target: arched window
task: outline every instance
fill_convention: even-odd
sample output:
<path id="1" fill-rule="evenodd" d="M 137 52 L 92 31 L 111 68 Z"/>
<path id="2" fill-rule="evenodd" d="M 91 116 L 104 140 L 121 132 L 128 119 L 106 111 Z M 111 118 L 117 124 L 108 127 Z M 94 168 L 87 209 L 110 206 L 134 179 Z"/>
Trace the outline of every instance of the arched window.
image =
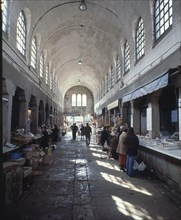
<path id="1" fill-rule="evenodd" d="M 3 0 L 1 4 L 2 10 L 2 29 L 5 33 L 7 30 L 8 16 L 8 4 L 7 0 Z"/>
<path id="2" fill-rule="evenodd" d="M 35 36 L 32 40 L 31 49 L 31 65 L 35 70 L 37 66 L 37 44 Z"/>
<path id="3" fill-rule="evenodd" d="M 111 88 L 113 88 L 114 84 L 114 70 L 112 65 L 111 67 Z"/>
<path id="4" fill-rule="evenodd" d="M 120 79 L 121 77 L 121 62 L 119 56 L 117 56 L 116 65 L 116 81 L 117 83 Z"/>
<path id="5" fill-rule="evenodd" d="M 126 74 L 130 69 L 130 50 L 129 46 L 128 41 L 126 41 L 124 53 L 124 73 Z"/>
<path id="6" fill-rule="evenodd" d="M 171 0 L 157 0 L 155 1 L 154 10 L 154 22 L 155 40 L 157 40 L 172 24 L 173 20 L 172 16 L 173 12 L 172 5 L 173 1 Z"/>
<path id="7" fill-rule="evenodd" d="M 105 85 L 104 89 L 105 93 L 104 93 L 105 95 L 108 91 L 108 72 L 105 77 Z"/>
<path id="8" fill-rule="evenodd" d="M 86 94 L 83 94 L 82 97 L 82 106 L 86 106 L 87 104 L 87 98 Z"/>
<path id="9" fill-rule="evenodd" d="M 17 23 L 17 30 L 16 41 L 17 39 L 16 44 L 17 48 L 23 56 L 25 56 L 26 46 L 26 26 L 25 17 L 23 11 L 21 11 L 18 18 Z"/>
<path id="10" fill-rule="evenodd" d="M 135 38 L 136 46 L 136 60 L 138 60 L 144 55 L 145 43 L 145 33 L 143 20 L 141 17 L 138 22 L 138 24 L 136 30 L 136 40 Z"/>
<path id="11" fill-rule="evenodd" d="M 52 73 L 50 73 L 50 88 L 52 91 L 53 87 L 53 80 Z"/>
<path id="12" fill-rule="evenodd" d="M 105 80 L 103 80 L 102 83 L 102 98 L 106 93 L 106 87 Z"/>
<path id="13" fill-rule="evenodd" d="M 44 56 L 45 55 L 41 54 L 40 59 L 40 64 L 39 68 L 41 69 L 39 69 L 40 77 L 43 78 L 44 72 Z"/>
<path id="14" fill-rule="evenodd" d="M 47 63 L 45 71 L 45 80 L 46 84 L 48 84 L 49 72 L 49 65 Z"/>
<path id="15" fill-rule="evenodd" d="M 76 94 L 72 94 L 72 106 L 76 106 Z"/>
<path id="16" fill-rule="evenodd" d="M 81 100 L 82 102 L 81 98 L 81 94 L 77 94 L 77 106 L 81 106 Z"/>

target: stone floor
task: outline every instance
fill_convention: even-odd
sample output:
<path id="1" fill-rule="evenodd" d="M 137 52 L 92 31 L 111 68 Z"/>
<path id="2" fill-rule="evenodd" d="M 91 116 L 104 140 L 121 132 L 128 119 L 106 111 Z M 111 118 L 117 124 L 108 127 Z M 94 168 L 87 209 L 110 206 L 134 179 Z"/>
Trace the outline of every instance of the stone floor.
<path id="1" fill-rule="evenodd" d="M 94 220 L 176 220 L 181 219 L 181 208 L 178 203 L 171 199 L 169 190 L 156 178 L 152 175 L 139 175 L 133 178 L 129 177 L 124 173 L 120 171 L 116 160 L 109 159 L 106 152 L 102 152 L 101 148 L 92 139 L 91 144 L 88 148 L 84 141 L 79 138 L 75 141 L 71 140 L 71 134 L 66 134 L 58 144 L 56 149 L 53 153 L 53 163 L 49 165 L 44 165 L 39 168 L 44 172 L 41 176 L 34 176 L 31 187 L 17 203 L 5 209 L 5 220 Z"/>

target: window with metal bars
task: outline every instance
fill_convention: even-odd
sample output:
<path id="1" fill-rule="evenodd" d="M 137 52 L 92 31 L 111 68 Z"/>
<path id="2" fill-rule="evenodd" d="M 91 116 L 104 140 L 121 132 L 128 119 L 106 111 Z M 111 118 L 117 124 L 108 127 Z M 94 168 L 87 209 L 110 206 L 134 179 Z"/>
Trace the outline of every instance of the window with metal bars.
<path id="1" fill-rule="evenodd" d="M 126 74 L 130 69 L 130 50 L 129 46 L 128 41 L 126 41 L 124 53 L 124 74 Z"/>
<path id="2" fill-rule="evenodd" d="M 50 73 L 50 90 L 54 89 L 53 88 L 53 80 L 52 73 Z"/>
<path id="3" fill-rule="evenodd" d="M 113 88 L 115 80 L 114 77 L 114 70 L 112 65 L 111 68 L 111 88 Z"/>
<path id="4" fill-rule="evenodd" d="M 37 44 L 35 36 L 32 40 L 31 49 L 31 65 L 36 71 L 37 63 Z"/>
<path id="5" fill-rule="evenodd" d="M 41 54 L 40 59 L 40 64 L 39 69 L 40 77 L 43 78 L 44 72 L 44 56 L 45 55 Z"/>
<path id="6" fill-rule="evenodd" d="M 1 4 L 2 12 L 2 30 L 5 32 L 7 32 L 8 16 L 8 4 L 7 0 L 3 0 Z"/>
<path id="7" fill-rule="evenodd" d="M 121 76 L 121 62 L 119 56 L 117 56 L 116 63 L 116 82 L 118 82 L 120 80 Z"/>
<path id="8" fill-rule="evenodd" d="M 17 23 L 17 28 L 16 43 L 17 48 L 22 55 L 25 56 L 26 48 L 26 24 L 25 17 L 23 11 L 21 11 L 18 18 Z"/>
<path id="9" fill-rule="evenodd" d="M 145 51 L 145 33 L 143 20 L 141 17 L 138 22 L 138 24 L 136 30 L 136 37 L 135 41 L 136 45 L 136 61 L 137 61 L 144 55 Z"/>
<path id="10" fill-rule="evenodd" d="M 154 26 L 155 40 L 159 39 L 164 33 L 168 28 L 172 26 L 173 19 L 172 17 L 173 13 L 173 9 L 172 7 L 173 1 L 172 0 L 156 0 L 154 6 Z"/>
<path id="11" fill-rule="evenodd" d="M 47 63 L 45 71 L 45 80 L 46 84 L 48 84 L 49 72 L 49 65 Z"/>

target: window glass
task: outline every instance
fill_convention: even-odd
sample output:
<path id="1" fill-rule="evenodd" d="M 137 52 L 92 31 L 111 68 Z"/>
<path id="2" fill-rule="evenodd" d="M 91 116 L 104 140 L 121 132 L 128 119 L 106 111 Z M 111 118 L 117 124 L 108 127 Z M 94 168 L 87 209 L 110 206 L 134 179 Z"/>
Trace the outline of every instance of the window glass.
<path id="1" fill-rule="evenodd" d="M 49 67 L 47 63 L 45 71 L 45 80 L 46 84 L 48 84 L 48 80 L 49 72 Z"/>
<path id="2" fill-rule="evenodd" d="M 161 35 L 163 35 L 166 30 L 172 25 L 172 9 L 173 11 L 172 5 L 173 1 L 171 0 L 157 0 L 155 1 L 154 12 L 154 21 L 155 37 L 156 41 Z"/>
<path id="3" fill-rule="evenodd" d="M 17 48 L 20 52 L 21 54 L 25 56 L 26 46 L 26 26 L 24 13 L 21 11 L 18 18 L 17 23 L 17 33 L 16 37 L 17 41 L 16 42 Z"/>
<path id="4" fill-rule="evenodd" d="M 73 94 L 72 97 L 72 106 L 76 106 L 76 94 Z"/>
<path id="5" fill-rule="evenodd" d="M 130 51 L 128 42 L 127 41 L 125 45 L 124 56 L 124 69 L 125 75 L 130 69 Z"/>
<path id="6" fill-rule="evenodd" d="M 2 10 L 2 29 L 5 33 L 7 31 L 7 27 L 8 17 L 8 5 L 7 0 L 3 0 L 1 4 Z"/>
<path id="7" fill-rule="evenodd" d="M 114 84 L 114 71 L 112 65 L 111 67 L 111 88 L 113 88 Z"/>
<path id="8" fill-rule="evenodd" d="M 50 73 L 50 88 L 52 91 L 53 86 L 52 73 Z"/>
<path id="9" fill-rule="evenodd" d="M 43 53 L 40 58 L 40 77 L 43 78 L 44 62 L 44 58 Z"/>
<path id="10" fill-rule="evenodd" d="M 77 106 L 81 106 L 81 94 L 77 94 Z"/>
<path id="11" fill-rule="evenodd" d="M 140 17 L 137 27 L 136 32 L 136 60 L 138 60 L 144 55 L 145 39 L 145 33 L 144 28 L 143 21 Z"/>
<path id="12" fill-rule="evenodd" d="M 117 56 L 116 69 L 116 81 L 118 82 L 120 80 L 121 76 L 121 64 L 119 56 Z"/>
<path id="13" fill-rule="evenodd" d="M 82 106 L 86 106 L 87 104 L 87 98 L 86 94 L 83 94 L 82 97 Z"/>
<path id="14" fill-rule="evenodd" d="M 31 46 L 31 66 L 35 69 L 36 69 L 37 61 L 37 49 L 36 38 L 33 38 Z"/>

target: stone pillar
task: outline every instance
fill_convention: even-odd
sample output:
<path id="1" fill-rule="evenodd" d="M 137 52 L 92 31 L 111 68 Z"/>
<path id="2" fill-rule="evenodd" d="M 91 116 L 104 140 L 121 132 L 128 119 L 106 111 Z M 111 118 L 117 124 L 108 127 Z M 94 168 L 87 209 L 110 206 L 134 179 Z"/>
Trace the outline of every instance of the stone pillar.
<path id="1" fill-rule="evenodd" d="M 108 110 L 108 124 L 111 125 L 111 110 Z"/>
<path id="2" fill-rule="evenodd" d="M 154 93 L 150 96 L 150 98 L 148 103 L 147 116 L 147 123 L 149 138 L 153 139 L 160 136 L 160 119 L 159 102 L 160 92 L 158 91 Z"/>
<path id="3" fill-rule="evenodd" d="M 38 126 L 38 106 L 37 105 L 33 105 L 31 108 L 32 112 L 32 116 L 33 120 L 31 126 L 31 131 L 33 134 L 37 134 Z"/>
<path id="4" fill-rule="evenodd" d="M 20 101 L 20 109 L 19 122 L 19 126 L 20 128 L 24 128 L 25 129 L 25 133 L 27 133 L 28 129 L 28 113 L 29 99 L 29 95 L 24 93 L 25 94 L 21 94 L 19 97 Z"/>
<path id="5" fill-rule="evenodd" d="M 178 106 L 178 115 L 179 121 L 178 119 L 179 123 L 179 140 L 181 140 L 181 88 L 179 88 L 179 93 Z"/>
<path id="6" fill-rule="evenodd" d="M 135 134 L 139 134 L 140 132 L 140 113 L 139 102 L 136 100 L 132 100 L 131 103 L 131 125 L 134 129 Z"/>
<path id="7" fill-rule="evenodd" d="M 115 121 L 116 117 L 116 109 L 114 107 L 114 126 L 116 126 L 116 119 Z"/>
<path id="8" fill-rule="evenodd" d="M 16 86 L 10 81 L 6 80 L 6 92 L 5 94 L 3 90 L 3 99 L 4 97 L 3 106 L 3 140 L 5 140 L 7 142 L 11 142 L 11 127 L 12 109 L 13 97 L 15 94 Z"/>

